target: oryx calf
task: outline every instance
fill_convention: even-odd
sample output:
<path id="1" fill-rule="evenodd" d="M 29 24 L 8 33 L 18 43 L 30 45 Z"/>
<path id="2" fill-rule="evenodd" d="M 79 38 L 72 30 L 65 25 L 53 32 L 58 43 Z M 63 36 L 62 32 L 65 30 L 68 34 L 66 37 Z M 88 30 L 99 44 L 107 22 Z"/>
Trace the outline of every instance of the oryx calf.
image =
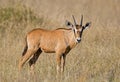
<path id="1" fill-rule="evenodd" d="M 74 24 L 70 23 L 72 22 L 66 21 L 66 25 L 70 27 L 68 29 L 66 28 L 60 28 L 53 30 L 47 30 L 39 28 L 33 30 L 27 34 L 26 39 L 26 44 L 23 52 L 22 57 L 19 62 L 19 70 L 21 69 L 25 62 L 29 59 L 29 64 L 32 71 L 34 67 L 34 65 L 36 62 L 39 56 L 42 52 L 51 53 L 56 53 L 57 70 L 57 73 L 62 72 L 64 71 L 65 61 L 67 53 L 74 47 L 76 46 L 76 44 L 80 43 L 83 31 L 85 29 L 90 26 L 90 22 L 85 24 L 85 26 L 82 25 L 83 17 L 82 15 L 80 25 L 77 24 L 75 20 L 74 16 L 72 16 L 74 21 Z M 63 60 L 61 63 L 61 58 L 63 58 Z"/>

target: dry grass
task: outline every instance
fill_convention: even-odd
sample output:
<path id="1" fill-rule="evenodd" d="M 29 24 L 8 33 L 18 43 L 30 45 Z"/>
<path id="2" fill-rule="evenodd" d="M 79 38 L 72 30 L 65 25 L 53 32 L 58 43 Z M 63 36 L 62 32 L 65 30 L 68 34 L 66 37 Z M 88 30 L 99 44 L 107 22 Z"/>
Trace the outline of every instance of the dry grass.
<path id="1" fill-rule="evenodd" d="M 120 1 L 118 0 L 111 0 L 107 1 L 101 0 L 78 0 L 74 1 L 70 0 L 69 1 L 61 0 L 58 1 L 54 0 L 48 1 L 50 0 L 11 0 L 1 0 L 0 3 L 0 63 L 1 61 L 0 68 L 0 82 L 60 82 L 114 82 L 120 82 L 120 25 L 119 27 L 120 18 L 119 13 L 120 15 L 120 5 L 119 7 Z M 84 16 L 84 21 L 91 21 L 92 23 L 92 27 L 88 29 L 84 32 L 82 42 L 75 47 L 68 55 L 67 57 L 65 71 L 63 77 L 60 79 L 56 79 L 56 67 L 55 58 L 54 54 L 50 54 L 42 53 L 38 61 L 37 61 L 35 69 L 36 73 L 35 78 L 32 77 L 29 72 L 29 67 L 27 63 L 25 65 L 21 73 L 18 72 L 18 61 L 21 56 L 22 50 L 23 50 L 25 34 L 29 31 L 35 28 L 55 29 L 56 28 L 61 27 L 65 27 L 65 23 L 64 25 L 66 19 L 71 20 L 71 14 L 75 15 L 76 18 L 79 22 L 80 18 L 80 15 L 83 14 Z"/>

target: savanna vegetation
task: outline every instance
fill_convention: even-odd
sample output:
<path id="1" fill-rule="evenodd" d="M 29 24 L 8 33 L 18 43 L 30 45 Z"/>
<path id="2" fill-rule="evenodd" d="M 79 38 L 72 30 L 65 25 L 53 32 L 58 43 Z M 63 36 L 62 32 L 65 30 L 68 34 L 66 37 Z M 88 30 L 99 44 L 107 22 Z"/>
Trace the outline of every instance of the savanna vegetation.
<path id="1" fill-rule="evenodd" d="M 68 0 L 32 0 L 0 0 L 0 63 L 0 82 L 59 82 L 57 81 L 64 82 L 120 82 L 120 15 L 120 1 L 118 0 Z M 36 28 L 50 29 L 62 28 L 60 27 L 69 28 L 65 26 L 65 21 L 68 20 L 72 22 L 73 22 L 71 15 L 74 15 L 77 21 L 80 21 L 80 18 L 83 13 L 84 20 L 83 23 L 91 21 L 92 23 L 91 28 L 88 29 L 84 31 L 81 43 L 80 43 L 73 49 L 71 51 L 67 56 L 66 63 L 65 71 L 62 78 L 56 79 L 56 67 L 55 54 L 50 54 L 42 53 L 39 58 L 36 64 L 35 69 L 35 77 L 31 76 L 29 72 L 29 66 L 27 62 L 20 73 L 18 71 L 18 62 L 20 57 L 21 57 L 24 46 L 24 42 L 25 36 L 28 32 Z"/>

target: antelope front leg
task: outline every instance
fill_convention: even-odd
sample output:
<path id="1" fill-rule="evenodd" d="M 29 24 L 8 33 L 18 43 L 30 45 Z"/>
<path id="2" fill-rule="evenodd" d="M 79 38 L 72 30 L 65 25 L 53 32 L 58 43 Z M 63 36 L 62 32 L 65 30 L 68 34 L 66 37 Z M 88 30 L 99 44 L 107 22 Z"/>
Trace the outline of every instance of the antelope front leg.
<path id="1" fill-rule="evenodd" d="M 66 54 L 63 54 L 62 56 L 63 58 L 61 68 L 61 73 L 65 72 L 64 71 L 64 68 L 65 64 Z"/>
<path id="2" fill-rule="evenodd" d="M 61 66 L 61 55 L 60 54 L 56 54 L 56 58 L 57 66 L 57 75 L 60 74 Z"/>

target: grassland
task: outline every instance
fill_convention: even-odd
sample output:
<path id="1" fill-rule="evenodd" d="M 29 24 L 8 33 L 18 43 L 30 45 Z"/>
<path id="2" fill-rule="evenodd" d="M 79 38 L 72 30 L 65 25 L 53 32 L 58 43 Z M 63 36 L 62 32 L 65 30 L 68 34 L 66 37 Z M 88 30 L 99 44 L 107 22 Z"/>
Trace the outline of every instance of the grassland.
<path id="1" fill-rule="evenodd" d="M 120 15 L 120 5 L 119 7 L 120 1 L 118 0 L 110 0 L 106 1 L 102 0 L 75 0 L 77 1 L 71 0 L 67 1 L 63 0 L 33 0 L 1 0 L 0 3 L 0 63 L 0 82 L 60 82 L 114 82 L 120 82 Z M 84 18 L 84 23 L 87 22 L 91 21 L 92 22 L 92 26 L 84 32 L 82 42 L 75 47 L 67 56 L 65 71 L 63 77 L 60 79 L 56 79 L 56 71 L 55 54 L 50 54 L 42 53 L 36 64 L 35 70 L 36 72 L 34 80 L 33 78 L 29 72 L 29 68 L 28 63 L 26 63 L 21 73 L 18 72 L 18 61 L 21 56 L 23 49 L 24 44 L 24 40 L 26 33 L 35 28 L 53 29 L 61 27 L 63 27 L 67 28 L 65 25 L 65 20 L 68 20 L 73 21 L 70 15 L 74 15 L 79 24 L 81 14 L 83 14 Z"/>

